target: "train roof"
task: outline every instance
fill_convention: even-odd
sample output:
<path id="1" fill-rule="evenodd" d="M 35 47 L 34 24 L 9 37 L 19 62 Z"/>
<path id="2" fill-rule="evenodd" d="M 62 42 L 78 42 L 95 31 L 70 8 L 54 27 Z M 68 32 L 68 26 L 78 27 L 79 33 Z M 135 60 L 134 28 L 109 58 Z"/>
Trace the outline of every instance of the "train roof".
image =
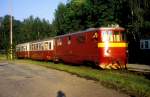
<path id="1" fill-rule="evenodd" d="M 93 28 L 89 28 L 83 31 L 79 31 L 72 33 L 70 33 L 66 34 L 53 37 L 51 37 L 44 39 L 32 41 L 18 44 L 16 45 L 24 45 L 30 43 L 35 43 L 45 41 L 53 40 L 53 39 L 62 37 L 66 36 L 75 35 L 76 34 L 89 32 L 101 30 L 124 30 L 124 28 L 120 27 L 116 26 L 118 27 L 105 27 Z"/>
<path id="2" fill-rule="evenodd" d="M 15 45 L 17 46 L 28 45 L 30 43 L 28 42 L 24 43 L 22 43 Z"/>
<path id="3" fill-rule="evenodd" d="M 98 28 L 89 28 L 83 31 L 73 32 L 75 33 L 70 33 L 62 35 L 56 36 L 53 38 L 57 38 L 66 36 L 75 35 L 76 34 L 89 32 L 101 30 L 124 30 L 124 28 L 120 27 L 102 27 Z"/>
<path id="4" fill-rule="evenodd" d="M 27 42 L 16 44 L 19 45 L 24 45 L 30 43 L 35 43 L 45 41 L 53 40 L 55 38 L 52 37 L 48 37 L 50 38 L 46 38 L 44 39 L 38 40 Z"/>
<path id="5" fill-rule="evenodd" d="M 39 40 L 31 41 L 30 43 L 40 42 L 53 40 L 55 38 L 51 37 L 48 37 L 50 38 L 47 38 Z"/>

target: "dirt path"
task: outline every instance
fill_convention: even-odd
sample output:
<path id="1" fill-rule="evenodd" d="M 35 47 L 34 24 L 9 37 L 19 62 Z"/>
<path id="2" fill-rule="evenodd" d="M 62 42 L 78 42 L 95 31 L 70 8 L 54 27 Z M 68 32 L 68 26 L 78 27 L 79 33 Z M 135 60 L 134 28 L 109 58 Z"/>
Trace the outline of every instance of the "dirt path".
<path id="1" fill-rule="evenodd" d="M 33 65 L 20 65 L 4 63 L 0 63 L 0 97 L 130 97 L 127 95 L 111 89 L 108 89 L 100 85 L 101 84 L 97 82 L 92 80 L 88 80 L 83 78 L 77 77 L 76 75 L 72 75 L 68 73 L 51 69 L 48 69 L 44 67 Z"/>

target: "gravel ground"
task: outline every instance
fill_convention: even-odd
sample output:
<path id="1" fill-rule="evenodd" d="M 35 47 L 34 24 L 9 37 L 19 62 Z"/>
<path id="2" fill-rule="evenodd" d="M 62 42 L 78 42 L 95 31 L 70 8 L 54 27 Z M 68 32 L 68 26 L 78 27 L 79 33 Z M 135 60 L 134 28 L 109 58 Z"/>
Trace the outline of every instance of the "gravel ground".
<path id="1" fill-rule="evenodd" d="M 4 63 L 0 63 L 0 97 L 129 97 L 128 95 L 121 93 L 118 91 L 111 89 L 106 88 L 104 87 L 98 82 L 92 80 L 88 80 L 83 78 L 77 77 L 76 75 L 72 75 L 68 73 L 61 71 L 50 69 L 45 68 L 45 67 L 34 65 L 23 65 L 9 64 L 6 62 L 2 62 Z"/>

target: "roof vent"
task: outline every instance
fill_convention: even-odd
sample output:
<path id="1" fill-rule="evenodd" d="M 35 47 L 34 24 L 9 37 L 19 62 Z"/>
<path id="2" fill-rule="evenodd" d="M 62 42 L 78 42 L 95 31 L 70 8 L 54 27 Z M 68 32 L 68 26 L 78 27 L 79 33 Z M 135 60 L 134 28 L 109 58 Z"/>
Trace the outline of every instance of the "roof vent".
<path id="1" fill-rule="evenodd" d="M 97 29 L 95 28 L 90 28 L 86 29 L 86 31 L 93 30 Z"/>
<path id="2" fill-rule="evenodd" d="M 108 24 L 108 27 L 112 27 L 115 28 L 119 27 L 119 24 Z"/>

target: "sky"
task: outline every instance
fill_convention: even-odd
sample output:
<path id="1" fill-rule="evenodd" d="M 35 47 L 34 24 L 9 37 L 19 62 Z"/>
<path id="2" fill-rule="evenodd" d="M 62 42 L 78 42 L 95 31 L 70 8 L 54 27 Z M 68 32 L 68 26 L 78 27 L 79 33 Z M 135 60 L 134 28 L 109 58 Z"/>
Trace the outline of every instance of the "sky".
<path id="1" fill-rule="evenodd" d="M 12 8 L 12 17 L 13 15 L 15 19 L 22 21 L 32 15 L 32 16 L 37 17 L 39 17 L 41 19 L 45 18 L 45 19 L 50 21 L 51 23 L 54 18 L 54 13 L 56 8 L 57 10 L 57 6 L 61 3 L 65 3 L 64 4 L 69 0 L 0 0 L 0 17 L 6 16 L 5 15 L 10 13 L 10 9 Z"/>

